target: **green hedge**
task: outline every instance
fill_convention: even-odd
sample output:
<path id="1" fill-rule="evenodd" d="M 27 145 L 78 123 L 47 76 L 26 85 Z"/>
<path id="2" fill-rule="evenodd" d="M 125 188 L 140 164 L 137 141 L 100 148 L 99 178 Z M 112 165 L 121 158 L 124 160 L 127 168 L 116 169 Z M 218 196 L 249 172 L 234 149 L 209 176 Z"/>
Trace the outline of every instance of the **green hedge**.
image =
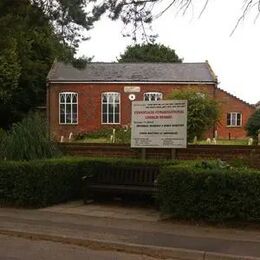
<path id="1" fill-rule="evenodd" d="M 0 161 L 0 205 L 9 205 L 29 207 L 41 207 L 74 199 L 80 196 L 81 192 L 81 178 L 89 174 L 97 174 L 107 167 L 117 167 L 117 166 L 129 168 L 129 167 L 147 165 L 154 166 L 158 166 L 158 161 L 151 161 L 145 162 L 140 160 L 128 159 L 108 159 L 86 158 L 82 158 L 68 157 L 70 158 L 65 158 L 24 162 L 18 161 Z M 160 162 L 160 164 L 166 165 L 170 162 Z"/>
<path id="2" fill-rule="evenodd" d="M 158 199 L 158 203 L 162 211 L 170 214 L 175 217 L 183 219 L 203 219 L 212 221 L 235 220 L 260 221 L 260 172 L 256 170 L 242 169 L 232 169 L 227 165 L 213 161 L 211 162 L 199 162 L 146 161 L 131 159 L 84 158 L 67 157 L 63 158 L 24 162 L 0 161 L 0 205 L 8 205 L 28 207 L 42 207 L 78 198 L 81 196 L 81 180 L 83 176 L 97 174 L 109 167 L 124 167 L 127 169 L 138 166 L 149 166 L 160 167 L 161 171 L 158 182 L 159 186 Z"/>
<path id="3" fill-rule="evenodd" d="M 178 165 L 163 168 L 158 180 L 159 186 L 158 201 L 162 211 L 180 219 L 201 219 L 211 221 L 235 220 L 250 221 L 260 221 L 260 171 L 245 169 L 224 169 L 218 168 L 214 169 L 205 169 L 197 167 L 183 167 Z"/>

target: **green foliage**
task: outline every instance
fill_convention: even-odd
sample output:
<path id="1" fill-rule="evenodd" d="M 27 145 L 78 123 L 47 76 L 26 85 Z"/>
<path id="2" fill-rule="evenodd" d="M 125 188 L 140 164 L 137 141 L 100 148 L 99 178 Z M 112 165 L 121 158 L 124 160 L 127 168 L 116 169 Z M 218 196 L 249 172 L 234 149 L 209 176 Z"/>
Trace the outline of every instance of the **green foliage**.
<path id="1" fill-rule="evenodd" d="M 12 98 L 15 92 L 18 88 L 18 81 L 20 76 L 21 68 L 18 61 L 17 52 L 17 46 L 15 40 L 11 39 L 8 41 L 3 42 L 3 40 L 0 40 L 0 45 L 4 46 L 0 54 L 0 103 L 5 104 L 9 102 Z"/>
<path id="2" fill-rule="evenodd" d="M 204 133 L 208 130 L 214 127 L 218 120 L 220 113 L 219 105 L 216 101 L 205 94 L 198 92 L 194 90 L 187 90 L 185 91 L 181 90 L 179 91 L 175 91 L 171 93 L 168 97 L 168 99 L 172 99 L 187 100 L 188 102 L 187 128 L 188 141 L 191 142 L 196 135 L 198 138 L 202 138 Z"/>
<path id="3" fill-rule="evenodd" d="M 82 133 L 77 135 L 75 139 L 76 141 L 80 141 L 87 142 L 91 139 L 92 140 L 97 139 L 101 139 L 105 142 L 107 143 L 111 142 L 111 137 L 113 134 L 113 129 L 115 129 L 115 138 L 114 142 L 116 143 L 120 143 L 125 144 L 130 143 L 131 135 L 131 129 L 128 127 L 115 127 L 113 128 L 109 127 L 105 127 L 93 132 L 87 133 Z"/>
<path id="4" fill-rule="evenodd" d="M 19 162 L 4 162 L 0 163 L 0 204 L 32 207 L 41 207 L 65 201 L 69 199 L 72 199 L 78 196 L 80 189 L 80 171 L 78 171 L 78 161 L 73 161 L 62 160 L 60 161 L 41 161 Z"/>
<path id="5" fill-rule="evenodd" d="M 169 162 L 147 161 L 128 159 L 113 159 L 91 158 L 81 158 L 70 157 L 66 158 L 63 158 L 47 160 L 23 162 L 4 161 L 0 162 L 0 205 L 10 205 L 30 207 L 41 207 L 74 199 L 79 197 L 81 192 L 81 181 L 83 176 L 98 174 L 108 167 L 124 167 L 127 169 L 138 166 L 153 166 L 157 167 L 164 164 L 169 164 Z"/>
<path id="6" fill-rule="evenodd" d="M 248 120 L 246 125 L 247 135 L 253 137 L 256 141 L 259 131 L 260 133 L 260 109 L 257 109 Z"/>
<path id="7" fill-rule="evenodd" d="M 259 221 L 260 217 L 260 171 L 245 169 L 226 169 L 218 168 L 206 169 L 195 167 L 184 167 L 180 165 L 165 167 L 160 175 L 158 180 L 159 186 L 158 201 L 162 211 L 180 219 L 201 219 L 211 221 L 237 220 L 248 221 Z"/>
<path id="8" fill-rule="evenodd" d="M 8 136 L 7 135 L 6 131 L 0 128 L 0 161 L 5 158 L 6 144 Z"/>
<path id="9" fill-rule="evenodd" d="M 31 114 L 22 120 L 22 122 L 13 125 L 12 129 L 6 137 L 4 151 L 4 157 L 9 160 L 30 160 L 46 158 L 50 158 L 59 155 L 60 153 L 54 143 L 50 142 L 47 132 L 46 124 L 39 114 L 35 113 Z"/>
<path id="10" fill-rule="evenodd" d="M 42 207 L 82 197 L 81 191 L 87 187 L 82 187 L 82 177 L 96 175 L 108 168 L 125 168 L 125 174 L 127 174 L 131 168 L 142 167 L 159 167 L 161 172 L 158 179 L 159 190 L 157 198 L 162 211 L 170 214 L 175 217 L 183 219 L 203 219 L 212 221 L 235 220 L 241 220 L 252 221 L 260 219 L 260 172 L 255 170 L 241 169 L 230 169 L 218 167 L 205 167 L 198 161 L 160 161 L 128 159 L 94 158 L 64 157 L 64 158 L 28 161 L 0 161 L 0 205 L 8 205 L 28 207 Z M 213 165 L 218 165 L 213 161 L 207 163 Z"/>
<path id="11" fill-rule="evenodd" d="M 180 59 L 173 49 L 172 49 L 161 44 L 145 44 L 141 45 L 137 44 L 133 46 L 128 46 L 125 52 L 122 54 L 120 56 L 119 62 L 134 62 L 132 63 L 141 62 L 178 62 L 178 63 L 182 62 L 182 59 Z"/>
<path id="12" fill-rule="evenodd" d="M 116 137 L 115 140 L 116 143 L 129 144 L 131 140 L 131 128 L 127 127 L 129 128 L 116 128 L 115 137 Z"/>
<path id="13" fill-rule="evenodd" d="M 228 163 L 219 159 L 218 160 L 204 161 L 199 162 L 195 164 L 196 169 L 197 168 L 204 169 L 230 169 L 231 167 Z"/>
<path id="14" fill-rule="evenodd" d="M 5 35 L 0 40 L 0 109 L 0 127 L 9 128 L 13 122 L 19 121 L 31 110 L 36 107 L 45 103 L 46 91 L 46 78 L 51 66 L 55 59 L 71 62 L 76 65 L 81 67 L 88 61 L 84 58 L 77 60 L 73 58 L 78 39 L 76 29 L 70 31 L 65 29 L 79 23 L 83 26 L 87 26 L 84 20 L 79 9 L 86 13 L 80 1 L 59 1 L 54 5 L 47 5 L 50 9 L 40 0 L 31 1 L 11 0 L 0 0 L 0 27 L 1 35 Z M 62 34 L 60 29 L 63 26 Z M 59 12 L 64 10 L 64 14 Z"/>

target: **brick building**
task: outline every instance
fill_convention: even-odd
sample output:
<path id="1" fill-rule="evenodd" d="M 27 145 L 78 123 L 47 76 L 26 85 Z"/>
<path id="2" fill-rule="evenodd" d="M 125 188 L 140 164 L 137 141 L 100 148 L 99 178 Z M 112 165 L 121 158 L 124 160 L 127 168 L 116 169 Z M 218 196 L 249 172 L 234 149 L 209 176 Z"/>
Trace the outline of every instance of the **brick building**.
<path id="1" fill-rule="evenodd" d="M 207 137 L 212 137 L 216 132 L 219 138 L 227 139 L 232 138 L 239 139 L 247 137 L 244 128 L 248 118 L 254 111 L 255 107 L 217 87 L 217 79 L 211 68 L 207 62 L 204 63 L 95 63 L 90 63 L 83 69 L 77 69 L 68 64 L 59 63 L 55 63 L 48 74 L 47 89 L 47 110 L 50 133 L 58 139 L 63 135 L 66 139 L 72 132 L 74 136 L 79 133 L 85 133 L 97 130 L 103 127 L 112 127 L 129 125 L 131 120 L 131 102 L 134 100 L 149 100 L 153 101 L 163 99 L 170 93 L 175 90 L 180 90 L 190 88 L 194 89 L 200 93 L 206 93 L 210 96 L 218 100 L 221 105 L 221 117 L 219 122 L 216 127 L 207 133 Z"/>

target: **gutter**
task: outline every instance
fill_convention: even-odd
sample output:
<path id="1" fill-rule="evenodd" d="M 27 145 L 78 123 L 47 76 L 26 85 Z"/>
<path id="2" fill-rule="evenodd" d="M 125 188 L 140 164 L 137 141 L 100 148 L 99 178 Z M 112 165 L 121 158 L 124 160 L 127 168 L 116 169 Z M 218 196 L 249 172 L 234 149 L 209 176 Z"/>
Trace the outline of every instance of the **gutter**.
<path id="1" fill-rule="evenodd" d="M 170 81 L 150 81 L 152 82 L 146 81 L 71 81 L 53 80 L 49 80 L 48 83 L 53 84 L 163 84 L 167 85 L 172 84 L 216 84 L 216 82 L 212 81 Z"/>

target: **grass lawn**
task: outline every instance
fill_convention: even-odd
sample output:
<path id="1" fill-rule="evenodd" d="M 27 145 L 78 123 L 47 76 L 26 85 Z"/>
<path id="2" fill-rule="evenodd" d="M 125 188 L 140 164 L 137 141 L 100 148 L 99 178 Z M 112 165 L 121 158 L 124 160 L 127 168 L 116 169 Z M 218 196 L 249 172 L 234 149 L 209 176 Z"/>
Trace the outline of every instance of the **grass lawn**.
<path id="1" fill-rule="evenodd" d="M 79 140 L 75 142 L 82 143 L 111 143 L 109 139 L 108 141 L 108 138 L 102 137 L 98 138 L 84 138 L 83 140 Z"/>
<path id="2" fill-rule="evenodd" d="M 111 143 L 111 141 L 107 138 L 104 137 L 94 138 L 87 137 L 81 140 L 76 141 L 76 142 L 83 143 Z M 248 140 L 229 140 L 219 139 L 221 140 L 217 140 L 217 145 L 247 145 Z M 197 142 L 198 145 L 205 145 L 207 144 L 206 140 L 202 140 Z M 194 144 L 192 143 L 191 143 L 189 144 Z M 210 145 L 215 145 L 213 144 L 212 144 Z"/>
<path id="3" fill-rule="evenodd" d="M 220 145 L 247 145 L 248 140 L 247 139 L 241 140 L 237 139 L 229 140 L 223 139 L 219 139 L 218 141 L 217 139 L 217 144 Z M 201 140 L 203 141 L 198 141 L 197 144 L 207 144 L 206 140 Z M 212 145 L 214 145 L 213 143 Z"/>

